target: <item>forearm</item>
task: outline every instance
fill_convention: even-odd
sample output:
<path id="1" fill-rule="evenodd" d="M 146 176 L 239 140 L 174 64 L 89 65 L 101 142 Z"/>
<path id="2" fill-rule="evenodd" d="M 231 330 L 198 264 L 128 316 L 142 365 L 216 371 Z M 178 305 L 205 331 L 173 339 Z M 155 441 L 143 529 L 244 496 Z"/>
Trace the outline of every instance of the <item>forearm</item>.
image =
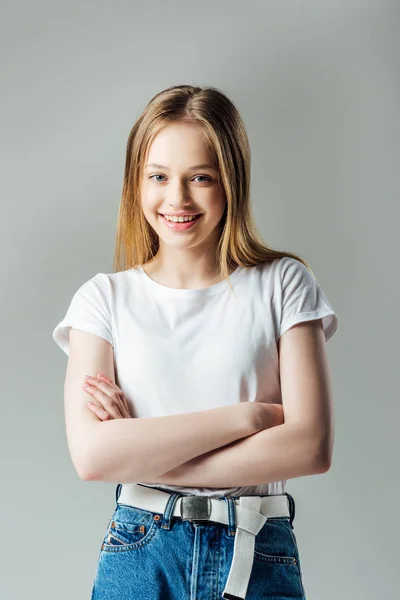
<path id="1" fill-rule="evenodd" d="M 198 456 L 224 446 L 258 431 L 250 403 L 243 403 L 188 413 L 156 417 L 116 419 L 95 423 L 88 445 L 86 462 L 87 466 L 85 479 L 118 483 L 127 483 L 152 479 L 177 467 Z"/>
<path id="2" fill-rule="evenodd" d="M 319 458 L 319 445 L 309 431 L 304 431 L 300 426 L 286 423 L 266 429 L 193 459 L 162 475 L 150 480 L 143 480 L 143 483 L 168 484 L 179 486 L 208 487 L 215 488 L 238 487 L 262 484 L 325 472 L 327 470 Z"/>

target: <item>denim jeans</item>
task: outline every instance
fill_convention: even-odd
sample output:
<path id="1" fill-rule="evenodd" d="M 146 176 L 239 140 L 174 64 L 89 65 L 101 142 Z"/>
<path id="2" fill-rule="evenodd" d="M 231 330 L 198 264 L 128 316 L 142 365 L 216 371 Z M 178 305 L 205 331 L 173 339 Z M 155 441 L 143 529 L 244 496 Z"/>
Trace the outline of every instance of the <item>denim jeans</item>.
<path id="1" fill-rule="evenodd" d="M 235 536 L 234 503 L 226 496 L 219 498 L 228 502 L 229 521 L 227 525 L 210 521 L 199 523 L 170 516 L 176 500 L 181 494 L 173 492 L 169 498 L 164 513 L 157 513 L 123 504 L 117 504 L 106 528 L 99 554 L 92 592 L 91 600 L 221 600 L 232 560 Z M 306 600 L 302 579 L 298 548 L 293 525 L 296 504 L 291 494 L 286 494 L 289 500 L 290 516 L 269 518 L 255 537 L 254 561 L 245 600 L 258 600 L 262 598 L 273 600 Z M 120 484 L 115 488 L 117 501 Z"/>

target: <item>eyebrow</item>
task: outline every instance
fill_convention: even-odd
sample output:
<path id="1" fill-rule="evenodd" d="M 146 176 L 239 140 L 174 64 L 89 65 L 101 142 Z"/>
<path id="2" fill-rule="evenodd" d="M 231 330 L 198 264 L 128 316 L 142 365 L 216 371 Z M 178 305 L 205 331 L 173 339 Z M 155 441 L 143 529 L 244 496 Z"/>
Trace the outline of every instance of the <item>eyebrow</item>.
<path id="1" fill-rule="evenodd" d="M 205 168 L 208 168 L 216 171 L 217 170 L 213 165 L 205 163 L 206 164 L 202 164 L 195 166 L 189 167 L 188 171 L 189 170 L 193 170 Z M 150 163 L 145 166 L 147 167 L 153 167 L 162 169 L 169 170 L 169 168 L 165 166 L 158 164 L 154 163 Z"/>

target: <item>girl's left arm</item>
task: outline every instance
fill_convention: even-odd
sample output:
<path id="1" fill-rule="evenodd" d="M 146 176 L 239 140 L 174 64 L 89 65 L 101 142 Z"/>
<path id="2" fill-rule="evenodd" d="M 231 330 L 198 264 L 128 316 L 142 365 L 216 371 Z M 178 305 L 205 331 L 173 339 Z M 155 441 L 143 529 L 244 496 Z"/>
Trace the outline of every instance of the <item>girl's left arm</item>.
<path id="1" fill-rule="evenodd" d="M 299 323 L 291 327 L 278 339 L 279 362 L 284 422 L 197 457 L 146 483 L 223 488 L 256 485 L 326 472 L 331 467 L 334 438 L 334 423 L 331 385 L 325 338 L 321 319 Z"/>
<path id="2" fill-rule="evenodd" d="M 223 447 L 195 458 L 156 478 L 142 483 L 167 484 L 180 486 L 222 488 L 248 486 L 322 473 L 330 469 L 320 453 L 318 442 L 313 433 L 301 426 L 289 423 L 285 423 L 281 425 L 269 428 Z"/>

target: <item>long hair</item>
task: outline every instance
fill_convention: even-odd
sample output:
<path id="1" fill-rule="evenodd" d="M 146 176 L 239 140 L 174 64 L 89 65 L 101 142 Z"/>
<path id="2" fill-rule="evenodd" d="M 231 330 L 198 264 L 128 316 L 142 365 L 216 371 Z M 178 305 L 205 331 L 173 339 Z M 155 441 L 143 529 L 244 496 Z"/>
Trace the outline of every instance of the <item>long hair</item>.
<path id="1" fill-rule="evenodd" d="M 124 178 L 121 199 L 118 214 L 114 268 L 116 272 L 137 267 L 147 262 L 157 253 L 159 246 L 158 236 L 144 216 L 140 200 L 140 183 L 148 151 L 154 138 L 161 129 L 170 123 L 183 122 L 195 123 L 200 126 L 206 143 L 215 161 L 220 181 L 226 196 L 225 210 L 219 225 L 220 236 L 217 248 L 216 265 L 221 278 L 229 280 L 229 267 L 250 267 L 287 256 L 299 260 L 314 274 L 307 262 L 295 254 L 271 248 L 262 239 L 255 222 L 250 201 L 250 147 L 244 124 L 237 109 L 231 100 L 215 87 L 206 86 L 179 85 L 170 87 L 156 94 L 149 102 L 131 129 L 127 142 Z"/>

